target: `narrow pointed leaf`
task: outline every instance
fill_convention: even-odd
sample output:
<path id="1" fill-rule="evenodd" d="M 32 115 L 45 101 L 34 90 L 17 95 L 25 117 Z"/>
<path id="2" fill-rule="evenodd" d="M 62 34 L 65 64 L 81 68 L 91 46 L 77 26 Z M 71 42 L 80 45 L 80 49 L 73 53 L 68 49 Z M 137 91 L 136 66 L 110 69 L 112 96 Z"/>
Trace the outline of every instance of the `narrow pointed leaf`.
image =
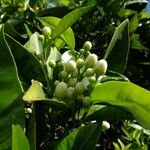
<path id="1" fill-rule="evenodd" d="M 74 131 L 71 133 L 66 137 L 58 144 L 54 150 L 68 150 L 66 149 L 71 150 L 94 150 L 96 146 L 97 141 L 100 135 L 101 130 L 101 126 L 100 123 L 92 123 L 90 124 L 89 124 L 80 128 L 75 131 Z"/>
<path id="2" fill-rule="evenodd" d="M 129 48 L 129 23 L 128 19 L 126 20 L 120 24 L 114 33 L 114 34 L 110 43 L 105 54 L 104 59 L 106 59 L 108 63 L 108 68 L 113 71 L 120 72 L 118 73 L 123 73 L 124 70 L 127 63 L 128 54 Z"/>
<path id="3" fill-rule="evenodd" d="M 62 18 L 58 25 L 56 27 L 52 35 L 53 40 L 55 38 L 65 31 L 75 23 L 79 18 L 92 9 L 95 5 L 94 4 L 86 7 L 84 7 L 78 8 L 74 10 Z"/>
<path id="4" fill-rule="evenodd" d="M 150 92 L 145 89 L 138 86 L 132 83 L 128 82 L 110 81 L 96 86 L 91 94 L 91 95 L 93 102 L 98 103 L 102 103 L 110 105 L 118 106 L 122 108 L 122 107 L 128 111 L 132 113 L 133 117 L 144 127 L 148 129 L 150 129 Z"/>

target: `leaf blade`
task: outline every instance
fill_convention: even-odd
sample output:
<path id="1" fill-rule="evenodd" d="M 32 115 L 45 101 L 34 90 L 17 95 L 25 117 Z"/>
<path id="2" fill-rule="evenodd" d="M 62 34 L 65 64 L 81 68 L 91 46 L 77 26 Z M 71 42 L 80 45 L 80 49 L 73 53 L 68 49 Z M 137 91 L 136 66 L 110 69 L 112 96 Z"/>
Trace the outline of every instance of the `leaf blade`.
<path id="1" fill-rule="evenodd" d="M 127 63 L 129 48 L 129 22 L 127 18 L 126 20 L 119 25 L 114 33 L 114 34 L 110 43 L 104 56 L 104 59 L 106 59 L 109 65 L 108 64 L 108 69 L 121 73 L 123 73 L 124 70 Z"/>
<path id="2" fill-rule="evenodd" d="M 116 106 L 123 107 L 127 110 L 132 113 L 133 117 L 144 127 L 150 129 L 150 124 L 149 120 L 150 116 L 150 100 L 149 102 L 150 96 L 150 92 L 132 83 L 128 82 L 111 81 L 100 85 L 100 84 L 96 86 L 91 95 L 93 102 L 100 103 L 104 103 L 110 105 Z M 108 93 L 109 90 L 109 95 Z"/>

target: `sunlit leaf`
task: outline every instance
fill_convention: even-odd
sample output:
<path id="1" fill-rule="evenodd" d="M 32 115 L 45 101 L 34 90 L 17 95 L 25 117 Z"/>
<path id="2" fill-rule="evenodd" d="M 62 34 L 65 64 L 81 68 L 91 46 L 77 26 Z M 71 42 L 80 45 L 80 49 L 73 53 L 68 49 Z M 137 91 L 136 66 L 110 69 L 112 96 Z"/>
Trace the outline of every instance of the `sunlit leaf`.
<path id="1" fill-rule="evenodd" d="M 150 121 L 149 123 L 150 115 L 150 92 L 145 89 L 138 86 L 134 84 L 129 82 L 111 81 L 110 82 L 106 82 L 102 84 L 100 84 L 96 86 L 91 94 L 91 95 L 93 102 L 98 103 L 116 106 L 122 107 L 128 111 L 132 113 L 133 117 L 144 127 L 148 129 L 150 129 Z"/>
<path id="2" fill-rule="evenodd" d="M 64 16 L 56 27 L 52 35 L 53 40 L 55 38 L 65 31 L 75 23 L 79 18 L 92 9 L 95 5 L 94 4 L 86 7 L 84 7 L 78 8 L 69 13 L 65 16 Z"/>

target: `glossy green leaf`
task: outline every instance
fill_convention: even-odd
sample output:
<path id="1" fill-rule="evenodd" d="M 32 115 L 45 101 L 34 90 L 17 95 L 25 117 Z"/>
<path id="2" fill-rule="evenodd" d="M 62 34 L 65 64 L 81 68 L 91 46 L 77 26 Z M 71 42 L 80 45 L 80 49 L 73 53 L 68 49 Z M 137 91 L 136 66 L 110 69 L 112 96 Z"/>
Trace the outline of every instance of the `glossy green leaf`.
<path id="1" fill-rule="evenodd" d="M 148 129 L 150 129 L 150 121 L 149 123 L 150 115 L 150 92 L 132 83 L 128 82 L 111 81 L 102 84 L 98 84 L 94 89 L 91 95 L 93 102 L 97 103 L 101 103 L 111 105 L 122 107 L 128 111 L 132 113 L 133 117 L 144 127 Z"/>
<path id="2" fill-rule="evenodd" d="M 23 92 L 23 90 L 20 81 L 18 77 L 17 69 L 15 63 L 15 62 L 10 49 L 5 39 L 4 34 L 3 27 L 1 24 L 0 29 L 0 75 L 0 150 L 6 150 L 11 149 L 11 145 L 12 129 L 11 130 L 12 124 L 12 115 L 17 116 L 17 122 L 21 124 L 22 126 L 24 123 L 23 104 L 23 103 L 24 102 L 20 101 L 20 97 Z"/>
<path id="3" fill-rule="evenodd" d="M 17 125 L 13 124 L 12 127 L 12 150 L 30 150 L 29 144 L 27 138 L 26 138 L 23 130 L 20 125 Z"/>
<path id="4" fill-rule="evenodd" d="M 68 14 L 64 16 L 56 27 L 52 35 L 52 37 L 53 39 L 57 37 L 62 33 L 65 31 L 75 23 L 79 18 L 92 9 L 95 5 L 94 4 L 86 7 L 84 7 L 78 8 L 74 10 Z"/>
<path id="5" fill-rule="evenodd" d="M 108 63 L 108 69 L 111 70 L 121 73 L 123 73 L 124 69 L 125 69 L 128 57 L 129 45 L 129 23 L 128 19 L 126 20 L 120 24 L 114 33 L 114 34 L 110 43 L 105 54 L 104 59 L 106 59 Z"/>
<path id="6" fill-rule="evenodd" d="M 130 33 L 136 32 L 135 31 L 138 27 L 139 26 L 138 15 L 136 13 L 133 18 L 131 20 L 129 25 L 129 29 Z"/>
<path id="7" fill-rule="evenodd" d="M 1 99 L 0 104 L 0 113 L 12 103 L 23 91 L 23 90 L 20 83 L 17 72 L 16 66 L 9 47 L 8 46 L 5 40 L 3 32 L 3 28 L 4 27 L 0 26 L 0 63 L 1 61 L 0 66 L 0 99 Z"/>
<path id="8" fill-rule="evenodd" d="M 91 112 L 88 116 L 87 114 L 86 120 L 95 120 L 99 121 L 112 120 L 132 120 L 133 118 L 132 114 L 124 109 L 119 107 L 109 106 L 105 106 L 107 107 L 102 107 L 102 108 L 97 110 L 92 113 Z"/>
<path id="9" fill-rule="evenodd" d="M 75 41 L 74 34 L 71 28 L 69 28 L 59 36 L 66 42 L 66 43 L 71 50 L 74 50 L 75 46 Z M 61 19 L 54 17 L 38 17 L 38 19 L 44 26 L 48 26 L 52 28 L 52 34 L 53 32 L 60 21 Z M 64 43 L 61 39 L 61 42 L 59 39 L 55 39 L 55 44 L 57 47 L 58 48 L 62 48 L 61 45 L 64 46 L 63 42 Z"/>
<path id="10" fill-rule="evenodd" d="M 92 123 L 90 124 L 89 124 L 78 129 L 77 129 L 71 133 L 66 137 L 58 144 L 54 150 L 94 150 L 96 146 L 97 141 L 100 135 L 101 130 L 101 126 L 100 123 Z"/>
<path id="11" fill-rule="evenodd" d="M 44 84 L 45 83 L 46 85 L 46 82 L 43 70 L 40 63 L 38 59 L 24 47 L 18 42 L 14 39 L 8 35 L 6 35 L 6 39 L 8 44 L 11 49 L 13 55 L 16 62 L 17 68 L 20 76 L 23 82 L 30 83 L 32 78 L 33 79 L 38 80 L 40 82 Z"/>

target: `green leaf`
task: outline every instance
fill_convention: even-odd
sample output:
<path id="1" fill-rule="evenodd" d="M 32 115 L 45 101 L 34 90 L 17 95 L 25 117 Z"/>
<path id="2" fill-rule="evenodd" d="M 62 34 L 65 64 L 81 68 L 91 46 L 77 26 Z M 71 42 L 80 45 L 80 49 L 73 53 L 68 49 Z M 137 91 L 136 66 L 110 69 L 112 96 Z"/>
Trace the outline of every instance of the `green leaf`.
<path id="1" fill-rule="evenodd" d="M 132 114 L 124 109 L 122 108 L 111 106 L 105 106 L 107 107 L 102 107 L 102 108 L 95 111 L 96 112 L 90 113 L 91 114 L 87 115 L 86 120 L 95 120 L 99 121 L 112 120 L 132 120 L 133 118 Z"/>
<path id="2" fill-rule="evenodd" d="M 13 56 L 11 52 L 10 48 L 9 48 L 4 36 L 4 32 L 3 25 L 0 25 L 0 71 L 0 150 L 6 150 L 11 149 L 11 145 L 12 129 L 11 130 L 12 124 L 12 115 L 17 116 L 17 122 L 21 124 L 22 126 L 24 123 L 23 104 L 23 103 L 24 102 L 20 101 L 20 97 L 23 92 L 23 90 L 20 82 L 18 76 L 17 70 Z"/>
<path id="3" fill-rule="evenodd" d="M 128 19 L 126 20 L 120 24 L 114 33 L 114 34 L 110 43 L 105 54 L 104 59 L 106 59 L 108 63 L 108 69 L 121 73 L 123 73 L 124 70 L 126 66 L 128 56 L 129 46 L 129 23 Z"/>
<path id="4" fill-rule="evenodd" d="M 59 36 L 62 38 L 71 50 L 74 50 L 75 46 L 75 41 L 74 34 L 71 28 L 69 28 Z M 45 26 L 49 26 L 52 30 L 52 34 L 53 32 L 60 21 L 61 19 L 54 17 L 40 17 L 36 18 Z M 55 42 L 56 47 L 59 48 L 63 48 L 60 46 L 65 44 L 63 44 L 64 42 L 62 41 L 59 40 L 61 39 L 56 39 Z"/>
<path id="5" fill-rule="evenodd" d="M 75 131 L 72 132 L 59 143 L 54 150 L 94 150 L 96 146 L 97 141 L 100 135 L 101 130 L 101 126 L 100 123 L 91 123 L 87 125 L 75 130 Z"/>
<path id="6" fill-rule="evenodd" d="M 75 23 L 79 18 L 92 9 L 95 5 L 94 4 L 86 7 L 76 8 L 78 9 L 76 9 L 64 16 L 56 27 L 53 33 L 52 32 L 52 37 L 53 39 L 57 37 L 62 33 L 65 31 Z"/>
<path id="7" fill-rule="evenodd" d="M 12 127 L 12 134 L 13 132 L 12 137 L 12 150 L 30 150 L 29 144 L 27 138 L 26 138 L 24 133 L 23 130 L 20 125 L 17 125 L 13 124 Z"/>
<path id="8" fill-rule="evenodd" d="M 0 26 L 0 60 L 1 63 L 0 64 L 0 98 L 1 99 L 0 104 L 0 113 L 6 108 L 18 97 L 20 96 L 23 91 L 23 90 L 20 83 L 17 72 L 16 66 L 9 47 L 8 46 L 4 38 L 3 28 L 4 27 Z"/>
<path id="9" fill-rule="evenodd" d="M 6 35 L 6 39 L 11 49 L 13 55 L 16 62 L 17 67 L 19 74 L 20 78 L 21 76 L 22 81 L 26 83 L 30 83 L 31 81 L 31 79 L 37 80 L 44 84 L 46 84 L 46 82 L 43 70 L 40 63 L 38 59 L 24 47 L 14 39 L 8 35 Z"/>
<path id="10" fill-rule="evenodd" d="M 139 24 L 138 17 L 137 12 L 131 20 L 129 25 L 129 29 L 130 33 L 136 32 L 134 31 L 138 28 Z"/>
<path id="11" fill-rule="evenodd" d="M 98 103 L 112 105 L 122 107 L 128 111 L 132 113 L 133 117 L 144 127 L 148 129 L 150 129 L 150 121 L 149 123 L 150 115 L 150 92 L 132 83 L 128 82 L 110 81 L 111 82 L 106 82 L 102 84 L 98 84 L 94 89 L 91 95 L 93 102 Z M 109 95 L 108 93 L 109 91 Z"/>

